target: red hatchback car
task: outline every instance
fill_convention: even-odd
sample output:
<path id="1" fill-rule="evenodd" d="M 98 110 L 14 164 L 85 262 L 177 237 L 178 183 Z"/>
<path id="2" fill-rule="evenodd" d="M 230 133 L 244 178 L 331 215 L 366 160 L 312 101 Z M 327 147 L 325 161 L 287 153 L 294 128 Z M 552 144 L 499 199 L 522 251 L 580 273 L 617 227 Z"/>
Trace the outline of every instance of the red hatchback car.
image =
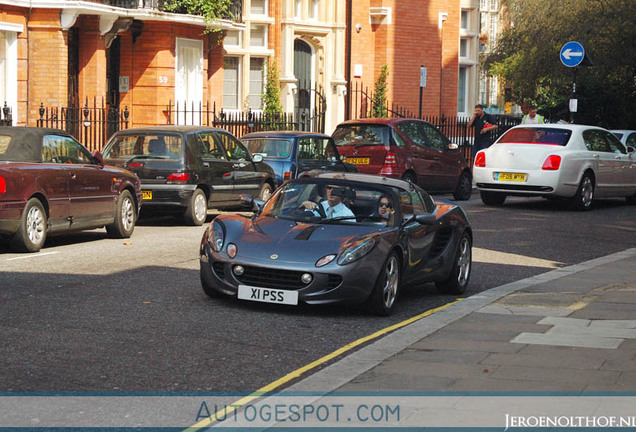
<path id="1" fill-rule="evenodd" d="M 453 143 L 433 125 L 422 120 L 398 118 L 400 119 L 364 119 L 347 121 L 338 125 L 332 136 L 341 155 L 345 156 L 345 161 L 356 165 L 360 173 L 374 174 L 411 181 L 431 193 L 453 193 L 455 200 L 469 200 L 472 190 L 472 177 L 470 168 L 457 145 Z"/>

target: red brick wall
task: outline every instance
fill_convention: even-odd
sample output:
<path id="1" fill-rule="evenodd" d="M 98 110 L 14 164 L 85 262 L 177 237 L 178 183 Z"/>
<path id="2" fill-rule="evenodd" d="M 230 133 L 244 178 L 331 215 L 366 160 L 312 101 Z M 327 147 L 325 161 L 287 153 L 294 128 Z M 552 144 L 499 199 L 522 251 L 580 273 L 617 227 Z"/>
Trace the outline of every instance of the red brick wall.
<path id="1" fill-rule="evenodd" d="M 0 11 L 0 21 L 22 25 L 25 31 L 17 35 L 17 48 L 18 66 L 17 83 L 17 104 L 18 102 L 17 112 L 13 112 L 14 124 L 21 125 L 25 125 L 27 118 L 27 102 L 28 98 L 27 79 L 27 46 L 27 28 L 26 9 L 16 8 L 3 5 Z M 4 101 L 0 101 L 0 104 L 4 105 Z"/>
<path id="2" fill-rule="evenodd" d="M 382 64 L 387 64 L 389 68 L 389 100 L 417 115 L 419 111 L 420 65 L 427 68 L 427 85 L 423 90 L 422 115 L 438 115 L 440 111 L 448 115 L 456 115 L 457 92 L 459 28 L 460 10 L 459 0 L 355 0 L 353 5 L 352 58 L 352 82 L 360 82 L 372 89 Z M 369 7 L 390 7 L 392 11 L 392 24 L 369 24 Z M 441 32 L 438 28 L 438 12 L 448 12 L 448 17 L 443 26 L 443 42 Z M 353 69 L 356 64 L 363 64 L 363 79 L 353 78 Z M 355 30 L 355 26 L 358 22 L 363 27 L 359 34 Z M 440 109 L 440 84 L 442 99 Z M 440 71 L 442 71 L 442 79 L 440 83 Z"/>

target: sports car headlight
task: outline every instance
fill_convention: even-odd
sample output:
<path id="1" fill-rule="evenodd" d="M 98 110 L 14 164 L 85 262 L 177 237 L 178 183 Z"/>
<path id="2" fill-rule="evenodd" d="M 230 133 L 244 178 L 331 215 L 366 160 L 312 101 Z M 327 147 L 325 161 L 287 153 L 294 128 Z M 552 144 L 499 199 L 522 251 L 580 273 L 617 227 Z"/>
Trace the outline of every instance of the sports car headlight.
<path id="1" fill-rule="evenodd" d="M 376 243 L 376 237 L 372 237 L 362 240 L 358 241 L 349 246 L 339 257 L 337 263 L 340 265 L 345 265 L 355 261 L 362 257 L 370 252 Z"/>
<path id="2" fill-rule="evenodd" d="M 225 234 L 224 229 L 221 223 L 214 221 L 212 227 L 209 237 L 209 241 L 211 244 L 212 249 L 216 252 L 220 252 L 223 246 L 225 238 Z"/>

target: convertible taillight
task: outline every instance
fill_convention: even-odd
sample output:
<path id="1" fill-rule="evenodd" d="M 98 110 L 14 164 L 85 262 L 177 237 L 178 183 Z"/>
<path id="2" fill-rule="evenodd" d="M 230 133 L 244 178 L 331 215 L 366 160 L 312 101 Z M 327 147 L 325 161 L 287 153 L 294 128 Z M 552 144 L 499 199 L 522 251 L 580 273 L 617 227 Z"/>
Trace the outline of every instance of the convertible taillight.
<path id="1" fill-rule="evenodd" d="M 485 167 L 486 165 L 486 160 L 485 153 L 481 152 L 482 153 L 478 153 L 475 159 L 475 164 L 473 164 L 477 167 Z"/>
<path id="2" fill-rule="evenodd" d="M 4 178 L 2 177 L 0 177 L 0 194 L 5 193 L 6 191 L 6 182 Z"/>
<path id="3" fill-rule="evenodd" d="M 392 175 L 394 172 L 394 168 L 396 168 L 397 163 L 395 153 L 391 151 L 390 151 L 386 153 L 384 164 L 379 173 L 381 175 Z"/>
<path id="4" fill-rule="evenodd" d="M 171 173 L 167 180 L 172 181 L 187 181 L 190 177 L 188 173 Z"/>
<path id="5" fill-rule="evenodd" d="M 557 155 L 550 155 L 546 160 L 542 166 L 542 170 L 558 170 L 560 167 L 561 161 L 561 157 Z"/>

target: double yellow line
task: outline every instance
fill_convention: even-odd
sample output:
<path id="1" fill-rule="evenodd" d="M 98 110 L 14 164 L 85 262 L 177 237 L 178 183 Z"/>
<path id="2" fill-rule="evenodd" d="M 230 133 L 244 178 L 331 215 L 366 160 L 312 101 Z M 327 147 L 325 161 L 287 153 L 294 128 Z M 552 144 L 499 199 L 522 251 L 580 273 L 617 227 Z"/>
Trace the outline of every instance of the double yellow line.
<path id="1" fill-rule="evenodd" d="M 201 421 L 187 429 L 183 432 L 194 432 L 201 428 L 209 427 L 216 422 L 218 418 L 224 419 L 238 409 L 252 401 L 261 397 L 265 394 L 271 392 L 285 384 L 299 377 L 305 373 L 359 346 L 410 324 L 455 304 L 464 299 L 459 299 L 436 308 L 431 309 L 423 313 L 393 325 L 380 330 L 370 335 L 366 336 L 346 345 L 319 359 L 291 372 L 286 375 L 229 405 L 223 410 L 215 415 Z"/>

